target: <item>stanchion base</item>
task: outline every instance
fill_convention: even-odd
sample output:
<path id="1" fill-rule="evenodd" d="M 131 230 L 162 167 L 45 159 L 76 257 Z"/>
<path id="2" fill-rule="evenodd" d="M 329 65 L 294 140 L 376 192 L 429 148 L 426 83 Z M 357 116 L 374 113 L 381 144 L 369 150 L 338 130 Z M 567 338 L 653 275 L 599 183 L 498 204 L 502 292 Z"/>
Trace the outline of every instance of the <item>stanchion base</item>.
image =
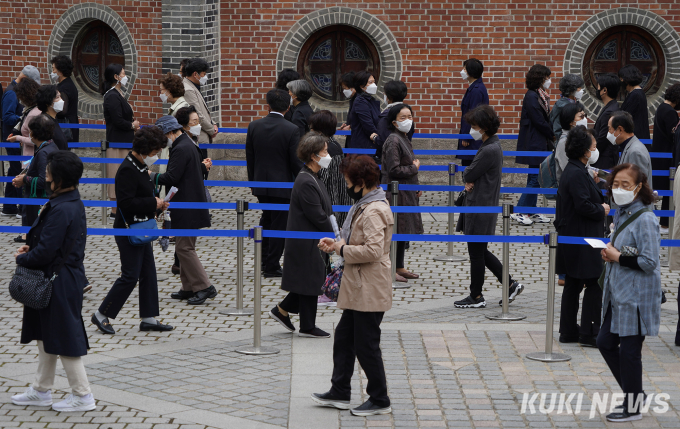
<path id="1" fill-rule="evenodd" d="M 271 347 L 247 347 L 243 348 L 234 350 L 238 353 L 250 355 L 262 355 L 277 354 L 280 352 L 278 349 Z"/>
<path id="2" fill-rule="evenodd" d="M 518 314 L 508 313 L 498 313 L 500 314 L 490 315 L 485 315 L 486 318 L 492 320 L 513 321 L 522 320 L 526 318 L 527 316 L 522 315 Z"/>
<path id="3" fill-rule="evenodd" d="M 411 287 L 409 284 L 400 282 L 395 282 L 392 284 L 392 288 L 395 289 L 406 289 Z"/>
<path id="4" fill-rule="evenodd" d="M 664 267 L 669 267 L 669 261 L 667 260 L 661 260 L 660 263 L 661 266 Z"/>
<path id="5" fill-rule="evenodd" d="M 533 360 L 544 362 L 562 362 L 571 360 L 571 356 L 567 355 L 568 354 L 556 353 L 535 352 L 533 353 L 526 354 L 526 358 Z"/>
<path id="6" fill-rule="evenodd" d="M 249 309 L 243 308 L 241 309 L 230 307 L 219 311 L 220 314 L 227 315 L 238 316 L 249 315 L 253 315 L 254 313 L 253 309 Z"/>
<path id="7" fill-rule="evenodd" d="M 462 262 L 467 261 L 467 258 L 455 255 L 442 255 L 440 256 L 436 256 L 436 257 L 432 259 L 436 261 L 447 262 Z"/>

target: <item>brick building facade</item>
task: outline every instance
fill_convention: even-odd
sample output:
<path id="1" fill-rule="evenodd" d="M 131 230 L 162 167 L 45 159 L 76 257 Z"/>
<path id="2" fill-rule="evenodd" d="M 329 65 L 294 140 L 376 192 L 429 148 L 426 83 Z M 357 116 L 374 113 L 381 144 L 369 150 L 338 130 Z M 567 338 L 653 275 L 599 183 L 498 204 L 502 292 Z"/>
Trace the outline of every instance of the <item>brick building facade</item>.
<path id="1" fill-rule="evenodd" d="M 373 2 L 188 0 L 143 1 L 132 0 L 79 2 L 71 0 L 0 2 L 0 13 L 9 18 L 0 27 L 0 81 L 4 86 L 28 63 L 39 66 L 45 84 L 49 79 L 49 59 L 58 53 L 71 54 L 81 32 L 94 20 L 102 21 L 116 33 L 125 52 L 125 68 L 131 80 L 126 92 L 140 122 L 151 123 L 166 110 L 158 96 L 157 80 L 164 71 L 176 72 L 180 58 L 202 55 L 214 67 L 204 91 L 215 118 L 222 127 L 242 127 L 266 113 L 264 93 L 273 86 L 278 71 L 285 67 L 300 68 L 298 57 L 307 40 L 330 26 L 341 26 L 360 32 L 377 56 L 380 69 L 379 96 L 382 100 L 382 84 L 389 79 L 402 79 L 410 87 L 408 100 L 415 108 L 417 125 L 420 132 L 445 133 L 457 132 L 460 115 L 459 106 L 467 84 L 459 75 L 464 59 L 475 56 L 485 64 L 484 78 L 492 104 L 500 113 L 504 122 L 501 132 L 515 133 L 524 90 L 524 76 L 531 64 L 542 63 L 553 69 L 553 88 L 550 92 L 553 102 L 559 95 L 556 82 L 566 72 L 581 72 L 590 43 L 613 26 L 628 25 L 645 30 L 663 50 L 663 74 L 657 89 L 648 94 L 652 115 L 667 85 L 680 81 L 680 9 L 677 0 L 646 0 L 605 3 L 582 0 L 563 1 L 495 0 L 426 0 L 401 2 L 378 0 Z M 83 89 L 79 112 L 84 121 L 101 122 L 101 97 Z M 348 102 L 315 96 L 311 104 L 337 111 L 341 120 Z M 589 92 L 583 99 L 590 112 L 598 114 L 599 104 Z"/>

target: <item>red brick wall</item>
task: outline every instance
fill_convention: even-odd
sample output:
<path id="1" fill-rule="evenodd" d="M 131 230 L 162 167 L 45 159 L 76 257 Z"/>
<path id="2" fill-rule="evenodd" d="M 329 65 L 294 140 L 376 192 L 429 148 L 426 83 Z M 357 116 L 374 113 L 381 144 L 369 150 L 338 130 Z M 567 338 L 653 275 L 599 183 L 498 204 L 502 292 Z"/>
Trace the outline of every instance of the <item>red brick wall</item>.
<path id="1" fill-rule="evenodd" d="M 610 8 L 630 6 L 651 11 L 666 19 L 676 30 L 680 30 L 680 0 L 649 0 L 610 2 L 586 0 L 434 0 L 314 1 L 244 1 L 222 0 L 221 7 L 222 78 L 223 82 L 222 97 L 223 126 L 243 126 L 266 113 L 264 95 L 274 84 L 276 55 L 281 41 L 291 26 L 306 14 L 326 7 L 341 6 L 361 9 L 373 14 L 390 28 L 397 40 L 403 56 L 403 80 L 410 87 L 407 101 L 415 105 L 416 121 L 419 131 L 444 133 L 457 132 L 460 119 L 460 102 L 468 85 L 459 76 L 463 60 L 474 56 L 485 64 L 484 80 L 489 91 L 490 102 L 499 112 L 503 120 L 502 133 L 516 133 L 524 90 L 524 75 L 532 64 L 541 63 L 551 67 L 553 84 L 550 94 L 553 102 L 559 97 L 557 82 L 562 76 L 562 61 L 571 35 L 589 17 Z"/>

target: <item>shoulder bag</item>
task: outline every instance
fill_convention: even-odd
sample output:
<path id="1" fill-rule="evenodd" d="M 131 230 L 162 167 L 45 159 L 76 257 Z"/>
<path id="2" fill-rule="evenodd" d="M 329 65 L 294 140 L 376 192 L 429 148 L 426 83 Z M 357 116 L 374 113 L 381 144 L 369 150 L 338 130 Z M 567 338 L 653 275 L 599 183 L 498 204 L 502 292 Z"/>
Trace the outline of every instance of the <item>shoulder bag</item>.
<path id="1" fill-rule="evenodd" d="M 126 228 L 131 229 L 158 229 L 157 222 L 155 218 L 150 219 L 146 221 L 137 223 L 131 225 L 127 223 L 121 209 L 121 215 L 125 224 Z M 131 236 L 128 237 L 131 244 L 135 246 L 141 246 L 151 242 L 156 241 L 159 237 L 158 235 L 154 236 L 143 235 L 135 236 Z"/>

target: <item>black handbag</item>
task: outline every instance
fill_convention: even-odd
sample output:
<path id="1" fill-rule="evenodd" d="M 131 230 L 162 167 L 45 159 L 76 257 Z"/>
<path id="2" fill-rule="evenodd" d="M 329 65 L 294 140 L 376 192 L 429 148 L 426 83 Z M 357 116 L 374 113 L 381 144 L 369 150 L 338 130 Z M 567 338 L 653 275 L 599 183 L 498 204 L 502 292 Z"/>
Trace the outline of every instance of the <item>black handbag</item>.
<path id="1" fill-rule="evenodd" d="M 464 206 L 465 204 L 465 200 L 467 195 L 467 191 L 466 190 L 462 190 L 464 191 L 460 192 L 454 203 L 456 207 L 457 206 Z"/>
<path id="2" fill-rule="evenodd" d="M 18 302 L 28 307 L 36 310 L 40 310 L 45 308 L 49 305 L 52 294 L 52 286 L 54 281 L 63 267 L 78 237 L 76 237 L 70 245 L 66 253 L 62 256 L 62 260 L 58 267 L 54 270 L 52 277 L 48 278 L 41 269 L 31 269 L 21 266 L 17 266 L 15 273 L 9 285 L 9 291 L 12 298 Z M 80 236 L 84 235 L 81 232 Z"/>

